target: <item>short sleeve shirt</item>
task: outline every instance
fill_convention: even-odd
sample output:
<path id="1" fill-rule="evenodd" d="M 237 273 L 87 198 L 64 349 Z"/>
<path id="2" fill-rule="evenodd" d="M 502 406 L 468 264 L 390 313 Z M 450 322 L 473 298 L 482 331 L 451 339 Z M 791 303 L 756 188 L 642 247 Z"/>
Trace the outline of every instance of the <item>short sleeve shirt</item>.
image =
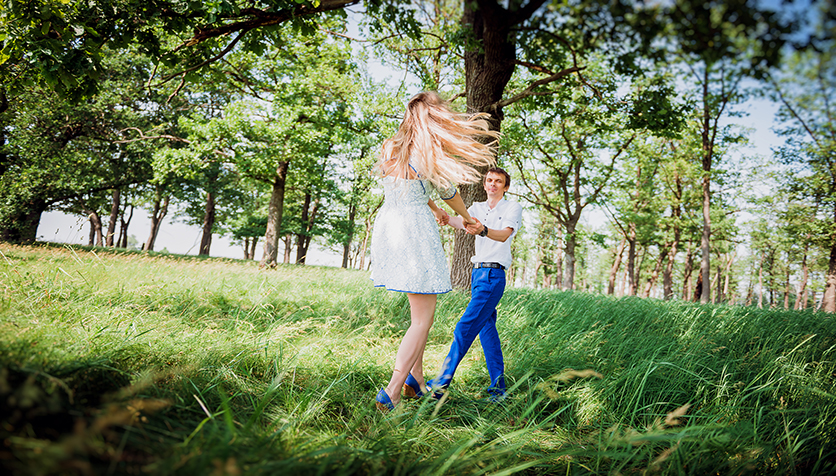
<path id="1" fill-rule="evenodd" d="M 509 227 L 514 230 L 505 242 L 496 241 L 486 237 L 475 236 L 475 254 L 471 259 L 472 263 L 483 262 L 498 262 L 506 268 L 510 267 L 512 262 L 511 247 L 511 241 L 521 227 L 522 209 L 521 204 L 502 198 L 492 210 L 486 202 L 476 202 L 468 210 L 469 214 L 477 219 L 485 226 L 494 230 L 501 230 Z"/>

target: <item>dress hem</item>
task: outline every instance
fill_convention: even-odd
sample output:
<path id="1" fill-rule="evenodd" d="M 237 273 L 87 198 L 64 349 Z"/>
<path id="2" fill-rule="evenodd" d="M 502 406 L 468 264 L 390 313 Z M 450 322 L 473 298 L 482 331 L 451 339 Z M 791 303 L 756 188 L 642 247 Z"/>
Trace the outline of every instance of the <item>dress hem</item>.
<path id="1" fill-rule="evenodd" d="M 388 291 L 400 292 L 407 293 L 415 294 L 430 295 L 435 295 L 449 293 L 453 288 L 443 291 L 431 292 L 422 292 L 402 290 L 396 289 L 392 289 L 384 285 L 374 285 L 374 287 L 379 288 L 384 288 Z"/>

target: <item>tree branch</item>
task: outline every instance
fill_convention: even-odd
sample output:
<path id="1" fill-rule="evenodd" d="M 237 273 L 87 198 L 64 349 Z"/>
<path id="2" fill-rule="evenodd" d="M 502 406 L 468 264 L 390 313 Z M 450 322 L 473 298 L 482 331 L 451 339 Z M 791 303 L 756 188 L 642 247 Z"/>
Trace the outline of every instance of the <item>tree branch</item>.
<path id="1" fill-rule="evenodd" d="M 499 101 L 493 105 L 498 108 L 503 108 L 516 102 L 526 97 L 539 95 L 554 94 L 551 92 L 538 92 L 532 91 L 537 87 L 546 84 L 548 84 L 571 74 L 585 69 L 585 67 L 581 67 L 573 66 L 573 67 L 565 69 L 546 78 L 536 81 L 530 85 L 522 92 L 508 99 Z"/>

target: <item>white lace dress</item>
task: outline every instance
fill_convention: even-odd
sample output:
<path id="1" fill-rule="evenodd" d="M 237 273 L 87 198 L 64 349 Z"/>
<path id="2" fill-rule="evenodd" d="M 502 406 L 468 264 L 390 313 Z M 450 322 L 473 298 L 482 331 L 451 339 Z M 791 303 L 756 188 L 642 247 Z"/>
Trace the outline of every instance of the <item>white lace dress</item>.
<path id="1" fill-rule="evenodd" d="M 384 287 L 388 290 L 421 294 L 438 294 L 448 292 L 452 289 L 449 274 L 449 269 L 441 242 L 437 223 L 427 203 L 433 188 L 429 181 L 417 179 L 408 179 L 385 177 L 383 181 L 384 189 L 384 202 L 375 219 L 371 244 L 371 277 L 376 287 Z M 442 197 L 449 197 L 455 194 L 455 188 L 439 192 Z"/>

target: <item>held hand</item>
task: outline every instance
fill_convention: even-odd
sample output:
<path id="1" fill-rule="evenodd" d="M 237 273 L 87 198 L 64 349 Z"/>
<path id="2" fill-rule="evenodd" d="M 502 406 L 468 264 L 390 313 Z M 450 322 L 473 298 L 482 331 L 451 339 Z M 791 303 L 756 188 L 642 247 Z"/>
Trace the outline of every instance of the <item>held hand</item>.
<path id="1" fill-rule="evenodd" d="M 469 234 L 473 235 L 477 235 L 482 229 L 482 225 L 480 221 L 476 218 L 472 218 L 472 223 L 465 223 L 465 231 Z"/>
<path id="2" fill-rule="evenodd" d="M 449 219 L 450 219 L 449 215 L 446 211 L 442 209 L 438 209 L 438 213 L 434 213 L 437 223 L 441 226 L 447 225 L 449 223 Z"/>

